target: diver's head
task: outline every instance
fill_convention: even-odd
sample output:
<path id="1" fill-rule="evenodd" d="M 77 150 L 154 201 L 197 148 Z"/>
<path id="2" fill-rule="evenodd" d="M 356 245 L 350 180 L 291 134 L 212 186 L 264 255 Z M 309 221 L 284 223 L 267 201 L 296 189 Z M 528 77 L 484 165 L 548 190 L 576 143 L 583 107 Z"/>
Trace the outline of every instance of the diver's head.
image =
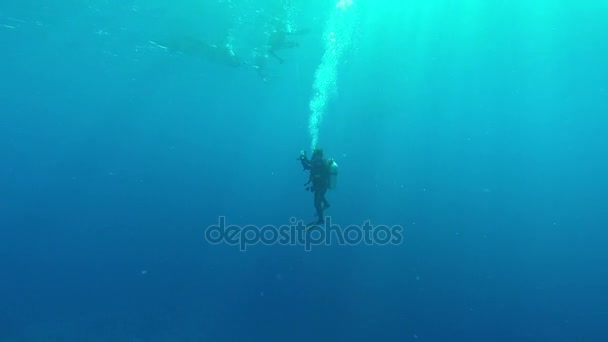
<path id="1" fill-rule="evenodd" d="M 314 148 L 312 155 L 312 158 L 323 158 L 323 149 L 322 149 L 318 147 Z"/>

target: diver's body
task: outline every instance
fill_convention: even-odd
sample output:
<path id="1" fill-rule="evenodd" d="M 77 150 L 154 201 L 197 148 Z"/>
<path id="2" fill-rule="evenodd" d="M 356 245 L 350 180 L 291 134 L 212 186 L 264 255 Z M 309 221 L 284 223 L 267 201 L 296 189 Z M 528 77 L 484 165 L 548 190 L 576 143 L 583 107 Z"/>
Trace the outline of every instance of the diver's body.
<path id="1" fill-rule="evenodd" d="M 269 54 L 277 60 L 281 64 L 285 63 L 281 57 L 277 55 L 276 51 L 278 50 L 297 47 L 300 45 L 297 41 L 291 41 L 287 40 L 288 31 L 280 30 L 274 30 L 269 36 L 268 46 L 268 50 Z"/>
<path id="2" fill-rule="evenodd" d="M 333 161 L 327 160 L 323 157 L 323 151 L 318 148 L 313 151 L 311 159 L 307 158 L 305 151 L 301 151 L 300 160 L 304 169 L 310 171 L 310 176 L 308 184 L 311 184 L 307 189 L 313 192 L 314 196 L 314 206 L 316 211 L 317 219 L 316 224 L 324 223 L 324 210 L 330 207 L 330 205 L 325 196 L 330 184 L 330 171 L 329 167 Z"/>
<path id="3" fill-rule="evenodd" d="M 289 35 L 290 36 L 308 33 L 308 30 L 291 30 L 287 29 L 287 24 L 283 21 L 279 19 L 275 18 L 272 22 L 272 29 L 270 33 L 267 33 L 268 37 L 267 45 L 268 49 L 268 53 L 277 60 L 281 64 L 285 63 L 281 57 L 277 55 L 276 51 L 283 49 L 287 49 L 292 48 L 299 47 L 299 42 L 292 40 L 288 40 Z"/>

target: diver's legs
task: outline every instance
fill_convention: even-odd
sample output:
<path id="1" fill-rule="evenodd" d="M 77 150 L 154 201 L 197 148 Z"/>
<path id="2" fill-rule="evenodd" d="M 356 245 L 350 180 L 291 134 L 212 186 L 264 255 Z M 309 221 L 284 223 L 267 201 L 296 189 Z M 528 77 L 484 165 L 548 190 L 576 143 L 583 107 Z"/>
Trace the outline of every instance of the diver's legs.
<path id="1" fill-rule="evenodd" d="M 324 208 L 323 203 L 324 205 L 324 192 L 322 191 L 315 191 L 314 194 L 314 206 L 317 214 L 318 220 L 317 222 L 320 223 L 324 222 L 324 213 L 323 215 Z"/>
<path id="2" fill-rule="evenodd" d="M 324 196 L 323 199 L 323 207 L 324 209 L 328 209 L 331 205 L 330 204 Z"/>

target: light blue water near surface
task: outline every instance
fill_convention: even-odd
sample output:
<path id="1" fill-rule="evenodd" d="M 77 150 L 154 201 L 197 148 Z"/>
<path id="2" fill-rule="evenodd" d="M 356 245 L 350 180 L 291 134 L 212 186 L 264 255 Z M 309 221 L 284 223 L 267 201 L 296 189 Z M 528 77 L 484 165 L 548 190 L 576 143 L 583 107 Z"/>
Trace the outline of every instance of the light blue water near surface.
<path id="1" fill-rule="evenodd" d="M 606 173 L 608 93 L 608 4 L 604 1 L 353 1 L 347 15 L 337 15 L 335 1 L 56 1 L 3 1 L 0 9 L 0 341 L 604 341 L 608 279 Z M 293 217 L 307 221 L 313 217 L 312 196 L 301 187 L 307 178 L 295 158 L 312 144 L 316 132 L 320 146 L 340 164 L 339 188 L 329 192 L 331 221 L 342 226 L 366 222 L 403 226 L 403 242 L 397 246 L 317 246 L 307 253 L 302 246 L 253 246 L 243 253 L 234 246 L 208 244 L 203 231 L 224 215 L 230 224 L 282 225 Z M 296 36 L 299 47 L 276 52 L 286 61 L 267 60 L 268 83 L 263 81 L 254 67 L 254 51 L 263 51 L 276 17 L 308 33 Z M 181 53 L 154 41 L 177 45 L 186 36 L 220 45 L 227 42 L 247 64 L 231 68 L 203 53 Z M 323 56 L 337 44 L 342 49 L 325 63 Z M 343 33 L 334 45 L 327 42 L 330 32 Z M 325 97 L 315 85 L 332 83 Z M 310 126 L 316 112 L 323 119 Z"/>

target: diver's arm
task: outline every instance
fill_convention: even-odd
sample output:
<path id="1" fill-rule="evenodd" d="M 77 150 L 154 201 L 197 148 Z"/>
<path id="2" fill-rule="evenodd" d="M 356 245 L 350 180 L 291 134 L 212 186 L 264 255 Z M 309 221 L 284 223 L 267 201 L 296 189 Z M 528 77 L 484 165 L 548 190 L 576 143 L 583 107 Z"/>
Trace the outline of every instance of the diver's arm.
<path id="1" fill-rule="evenodd" d="M 273 57 L 281 64 L 285 63 L 284 62 L 284 60 L 276 54 L 274 50 L 272 48 L 270 51 L 269 49 L 269 54 Z"/>
<path id="2" fill-rule="evenodd" d="M 310 170 L 312 167 L 312 165 L 310 161 L 304 156 L 301 160 L 302 165 L 305 170 Z"/>
<path id="3" fill-rule="evenodd" d="M 305 152 L 303 151 L 302 151 L 299 158 L 301 162 L 304 169 L 306 170 L 310 170 L 312 167 L 312 165 L 310 161 L 307 157 Z"/>
<path id="4" fill-rule="evenodd" d="M 310 29 L 306 29 L 308 28 L 304 29 L 296 29 L 285 33 L 292 35 L 304 35 L 310 33 Z"/>

